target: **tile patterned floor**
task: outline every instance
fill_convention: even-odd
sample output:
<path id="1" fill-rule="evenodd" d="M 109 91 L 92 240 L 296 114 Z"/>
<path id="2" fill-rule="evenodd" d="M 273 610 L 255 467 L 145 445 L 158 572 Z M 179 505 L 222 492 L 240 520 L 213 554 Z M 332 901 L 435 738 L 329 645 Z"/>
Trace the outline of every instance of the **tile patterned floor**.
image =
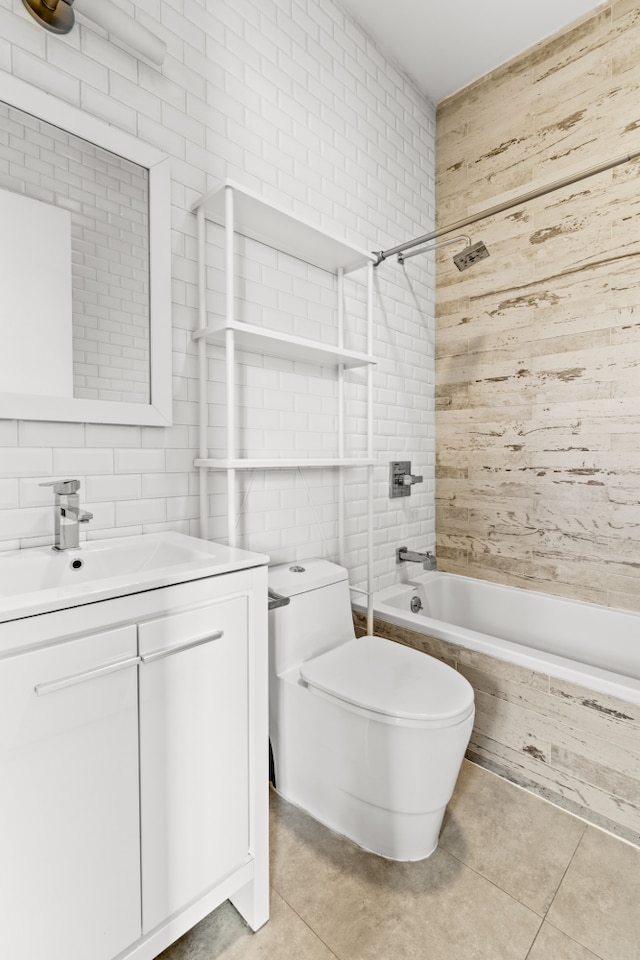
<path id="1" fill-rule="evenodd" d="M 372 856 L 320 825 L 299 809 L 272 795 L 271 876 L 271 921 L 254 935 L 228 903 L 220 907 L 160 956 L 162 960 L 513 960 L 640 960 L 640 851 L 588 825 L 466 761 L 443 825 L 439 848 L 428 860 L 412 864 L 394 863 Z"/>

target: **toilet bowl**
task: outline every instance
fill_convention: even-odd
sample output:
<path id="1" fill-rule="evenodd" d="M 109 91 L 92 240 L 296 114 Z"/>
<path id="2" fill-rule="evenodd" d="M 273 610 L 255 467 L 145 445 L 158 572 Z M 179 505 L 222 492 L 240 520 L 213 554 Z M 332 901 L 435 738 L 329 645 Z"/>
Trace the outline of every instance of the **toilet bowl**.
<path id="1" fill-rule="evenodd" d="M 269 706 L 270 733 L 276 789 L 281 796 L 307 810 L 316 819 L 370 851 L 394 860 L 420 860 L 435 851 L 445 809 L 453 791 L 472 729 L 474 714 L 473 690 L 467 680 L 449 666 L 418 651 L 376 636 L 355 637 L 350 606 L 347 570 L 324 559 L 275 566 L 269 569 L 269 588 L 291 599 L 289 604 L 269 612 L 270 677 Z"/>

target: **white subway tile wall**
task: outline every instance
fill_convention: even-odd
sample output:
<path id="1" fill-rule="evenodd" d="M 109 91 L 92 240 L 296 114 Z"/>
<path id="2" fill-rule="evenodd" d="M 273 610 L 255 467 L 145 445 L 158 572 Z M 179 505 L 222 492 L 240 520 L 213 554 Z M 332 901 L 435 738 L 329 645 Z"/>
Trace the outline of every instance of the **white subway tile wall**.
<path id="1" fill-rule="evenodd" d="M 198 447 L 196 350 L 190 334 L 197 326 L 196 226 L 190 204 L 227 175 L 287 208 L 366 249 L 382 249 L 430 230 L 434 222 L 434 109 L 333 0 L 221 0 L 159 0 L 126 7 L 166 41 L 169 53 L 161 69 L 150 65 L 109 40 L 98 28 L 80 23 L 68 37 L 49 36 L 30 19 L 20 0 L 0 0 L 0 67 L 157 146 L 172 157 L 172 191 L 174 427 L 168 429 L 0 421 L 0 547 L 8 549 L 52 541 L 53 515 L 39 481 L 64 474 L 82 479 L 81 498 L 96 516 L 83 534 L 91 538 L 167 530 L 198 534 L 197 475 L 192 463 Z M 381 587 L 396 580 L 395 546 L 432 547 L 434 540 L 434 267 L 428 256 L 400 265 L 389 259 L 374 275 L 374 352 L 380 361 L 374 375 L 375 531 L 375 583 Z M 329 456 L 336 453 L 337 392 L 334 377 L 325 370 L 244 353 L 239 360 L 237 402 L 242 454 Z M 292 470 L 240 474 L 239 546 L 270 553 L 273 562 L 337 554 L 338 487 L 335 470 Z M 337 342 L 334 277 L 252 241 L 238 240 L 238 318 L 331 343 Z M 354 583 L 363 582 L 366 570 L 366 470 L 345 470 L 347 562 Z M 209 347 L 209 441 L 213 454 L 224 452 L 224 360 L 220 348 Z M 349 375 L 346 420 L 348 453 L 365 453 L 366 380 L 357 370 Z M 208 311 L 211 319 L 224 313 L 222 229 L 209 224 L 207 249 Z M 346 281 L 347 347 L 365 349 L 364 274 L 350 276 Z M 400 501 L 388 499 L 388 460 L 409 458 L 426 482 Z M 226 539 L 225 477 L 214 473 L 210 479 L 211 537 Z"/>

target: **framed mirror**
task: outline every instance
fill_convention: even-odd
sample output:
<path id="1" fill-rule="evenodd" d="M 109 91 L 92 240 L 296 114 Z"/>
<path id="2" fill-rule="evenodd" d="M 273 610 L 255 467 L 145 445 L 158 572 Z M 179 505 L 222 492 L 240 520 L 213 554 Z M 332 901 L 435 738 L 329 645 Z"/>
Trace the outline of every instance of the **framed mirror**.
<path id="1" fill-rule="evenodd" d="M 0 70 L 0 418 L 166 426 L 171 424 L 171 297 L 170 180 L 169 159 L 156 148 Z"/>

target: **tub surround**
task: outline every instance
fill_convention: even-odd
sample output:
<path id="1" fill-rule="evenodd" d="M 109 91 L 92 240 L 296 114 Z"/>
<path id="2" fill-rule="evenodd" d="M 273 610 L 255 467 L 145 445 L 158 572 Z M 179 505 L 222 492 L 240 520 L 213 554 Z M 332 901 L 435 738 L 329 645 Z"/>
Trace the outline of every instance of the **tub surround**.
<path id="1" fill-rule="evenodd" d="M 475 690 L 476 717 L 466 757 L 488 769 L 627 841 L 640 846 L 640 705 L 595 692 L 589 688 L 489 656 L 421 632 L 418 616 L 414 630 L 376 617 L 373 624 L 376 635 L 413 647 L 437 658 L 463 673 Z M 354 617 L 357 635 L 366 634 L 366 618 L 356 610 Z"/>
<path id="2" fill-rule="evenodd" d="M 492 256 L 452 281 L 443 257 L 437 273 L 437 556 L 442 570 L 631 610 L 639 610 L 640 530 L 638 523 L 638 417 L 640 406 L 636 207 L 638 164 L 637 160 L 477 224 Z M 640 21 L 637 2 L 612 0 L 572 27 L 538 45 L 440 103 L 437 112 L 437 209 L 440 226 L 502 201 L 638 148 L 638 106 Z"/>

